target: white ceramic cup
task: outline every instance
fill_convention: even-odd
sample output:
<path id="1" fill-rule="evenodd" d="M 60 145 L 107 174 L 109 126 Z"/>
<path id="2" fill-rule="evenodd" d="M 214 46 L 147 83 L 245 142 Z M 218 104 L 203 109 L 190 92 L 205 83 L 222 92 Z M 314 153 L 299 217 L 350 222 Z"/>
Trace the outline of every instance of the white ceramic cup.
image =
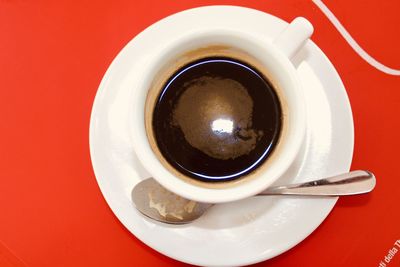
<path id="1" fill-rule="evenodd" d="M 142 62 L 142 72 L 134 74 L 137 78 L 124 84 L 132 88 L 130 118 L 130 133 L 135 152 L 139 160 L 146 170 L 162 185 L 169 190 L 183 197 L 201 202 L 218 203 L 238 200 L 258 194 L 280 178 L 293 162 L 298 154 L 304 138 L 306 129 L 305 106 L 302 89 L 295 69 L 290 60 L 309 38 L 313 31 L 313 27 L 306 19 L 299 17 L 294 20 L 274 41 L 265 43 L 251 35 L 231 29 L 219 28 L 213 28 L 197 31 L 181 36 L 162 46 L 159 51 L 155 51 Z M 186 53 L 209 46 L 219 45 L 243 51 L 256 60 L 263 70 L 263 74 L 267 76 L 276 90 L 282 106 L 283 119 L 280 139 L 271 156 L 254 172 L 237 181 L 225 182 L 199 182 L 192 179 L 183 178 L 171 169 L 152 146 L 146 130 L 145 111 L 149 90 L 157 77 L 156 76 L 165 65 L 177 60 Z"/>

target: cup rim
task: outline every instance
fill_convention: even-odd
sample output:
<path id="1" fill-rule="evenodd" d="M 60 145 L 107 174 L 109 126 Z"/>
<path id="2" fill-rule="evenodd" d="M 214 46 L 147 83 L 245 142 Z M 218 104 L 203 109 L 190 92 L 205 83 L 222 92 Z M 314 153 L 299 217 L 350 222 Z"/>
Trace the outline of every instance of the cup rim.
<path id="1" fill-rule="evenodd" d="M 248 34 L 229 29 L 214 28 L 190 33 L 173 40 L 157 53 L 148 57 L 140 74 L 134 73 L 141 78 L 123 83 L 131 88 L 131 108 L 129 112 L 129 129 L 134 151 L 141 164 L 160 184 L 169 190 L 183 197 L 197 201 L 213 203 L 227 202 L 246 198 L 258 194 L 280 178 L 293 162 L 298 154 L 304 139 L 306 127 L 305 114 L 305 105 L 301 85 L 297 77 L 296 71 L 293 65 L 283 52 L 271 43 L 256 38 Z M 269 172 L 265 173 L 265 170 L 252 181 L 244 182 L 237 187 L 221 188 L 210 188 L 200 187 L 187 182 L 171 173 L 159 160 L 150 145 L 146 134 L 144 113 L 147 93 L 158 67 L 160 61 L 173 51 L 180 45 L 198 40 L 208 40 L 216 37 L 224 40 L 224 44 L 230 39 L 242 44 L 237 46 L 242 49 L 243 44 L 254 49 L 246 52 L 253 54 L 254 50 L 263 51 L 256 56 L 261 63 L 274 62 L 280 73 L 285 76 L 286 83 L 290 81 L 290 90 L 285 86 L 284 91 L 294 94 L 291 100 L 295 106 L 291 116 L 295 116 L 295 120 L 289 118 L 289 123 L 293 129 L 289 138 L 290 143 L 286 145 L 286 150 L 281 153 Z M 231 43 L 229 45 L 236 45 Z"/>

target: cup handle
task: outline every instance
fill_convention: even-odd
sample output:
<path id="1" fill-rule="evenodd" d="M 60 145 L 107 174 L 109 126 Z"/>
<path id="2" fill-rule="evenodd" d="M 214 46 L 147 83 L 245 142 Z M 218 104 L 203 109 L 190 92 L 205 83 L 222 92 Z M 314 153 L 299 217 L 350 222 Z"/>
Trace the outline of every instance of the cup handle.
<path id="1" fill-rule="evenodd" d="M 312 24 L 306 19 L 302 17 L 297 17 L 283 30 L 273 42 L 273 44 L 279 48 L 289 59 L 293 58 L 294 56 L 311 36 L 314 30 Z"/>

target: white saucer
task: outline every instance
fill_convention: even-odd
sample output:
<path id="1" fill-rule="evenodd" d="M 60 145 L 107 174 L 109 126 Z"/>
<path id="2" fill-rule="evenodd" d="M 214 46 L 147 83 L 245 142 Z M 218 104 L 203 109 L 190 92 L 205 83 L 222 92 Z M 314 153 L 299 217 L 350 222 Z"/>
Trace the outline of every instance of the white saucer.
<path id="1" fill-rule="evenodd" d="M 256 35 L 269 41 L 286 27 L 287 23 L 271 15 L 256 10 L 229 6 L 213 6 L 188 10 L 166 18 L 151 26 L 137 36 L 123 49 L 110 66 L 101 83 L 94 102 L 90 125 L 90 150 L 94 169 L 99 186 L 109 206 L 125 227 L 133 234 L 149 246 L 170 257 L 190 264 L 222 266 L 245 265 L 262 261 L 273 257 L 293 247 L 313 232 L 329 213 L 335 204 L 338 198 L 276 197 L 254 197 L 241 201 L 215 206 L 203 217 L 191 224 L 182 226 L 173 226 L 157 223 L 145 218 L 138 213 L 131 202 L 130 193 L 136 183 L 149 176 L 139 164 L 132 148 L 132 142 L 127 129 L 128 122 L 129 91 L 123 90 L 120 85 L 126 75 L 131 75 L 141 68 L 141 62 L 148 55 L 182 32 L 221 25 L 227 26 Z M 307 103 L 308 129 L 306 142 L 299 157 L 290 169 L 277 183 L 299 182 L 349 171 L 353 150 L 353 123 L 351 110 L 345 89 L 336 71 L 325 55 L 313 42 L 309 41 L 295 60 L 298 72 L 304 87 Z"/>

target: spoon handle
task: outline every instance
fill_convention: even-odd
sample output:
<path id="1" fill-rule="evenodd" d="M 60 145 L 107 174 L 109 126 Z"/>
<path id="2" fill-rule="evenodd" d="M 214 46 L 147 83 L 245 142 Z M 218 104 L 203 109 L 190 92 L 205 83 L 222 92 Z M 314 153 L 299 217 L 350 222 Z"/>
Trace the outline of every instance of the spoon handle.
<path id="1" fill-rule="evenodd" d="M 339 196 L 361 194 L 370 192 L 375 187 L 376 181 L 375 176 L 371 172 L 362 170 L 356 170 L 348 173 L 313 181 L 285 186 L 278 186 L 269 188 L 259 194 L 260 195 L 299 195 L 322 196 Z"/>

